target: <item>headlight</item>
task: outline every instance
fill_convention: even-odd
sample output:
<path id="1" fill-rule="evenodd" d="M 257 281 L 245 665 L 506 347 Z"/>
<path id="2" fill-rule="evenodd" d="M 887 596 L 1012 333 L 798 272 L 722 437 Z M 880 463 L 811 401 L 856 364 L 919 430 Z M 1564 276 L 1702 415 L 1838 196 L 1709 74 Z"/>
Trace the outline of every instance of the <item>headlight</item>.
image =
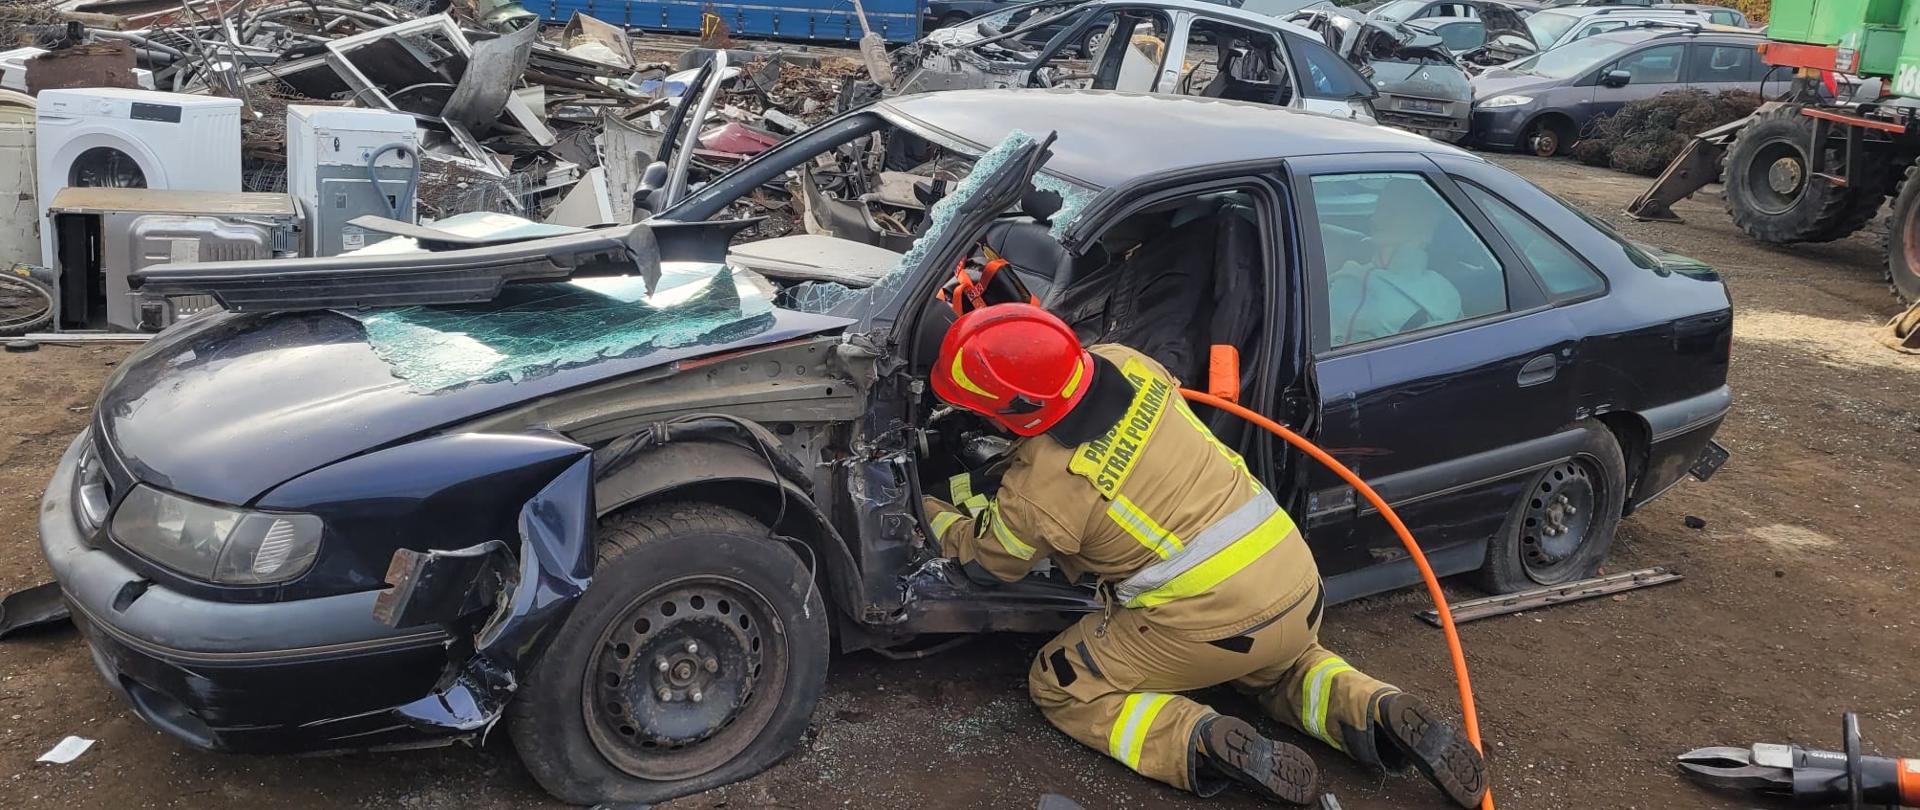
<path id="1" fill-rule="evenodd" d="M 129 492 L 114 512 L 111 524 L 112 537 L 129 549 L 182 574 L 224 584 L 253 585 L 291 580 L 308 570 L 316 556 L 322 529 L 320 518 L 310 515 L 249 512 L 181 497 L 142 484 Z"/>
<path id="2" fill-rule="evenodd" d="M 1485 108 L 1496 108 L 1520 106 L 1532 103 L 1533 98 L 1525 95 L 1510 95 L 1497 96 L 1477 103 L 1477 106 Z"/>

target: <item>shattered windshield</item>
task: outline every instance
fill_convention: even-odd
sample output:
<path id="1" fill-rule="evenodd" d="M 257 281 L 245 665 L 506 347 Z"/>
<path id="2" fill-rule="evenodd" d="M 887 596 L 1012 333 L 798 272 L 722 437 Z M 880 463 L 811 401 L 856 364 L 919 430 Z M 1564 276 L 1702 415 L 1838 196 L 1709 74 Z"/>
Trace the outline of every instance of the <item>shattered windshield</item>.
<path id="1" fill-rule="evenodd" d="M 373 351 L 416 390 L 434 391 L 476 382 L 513 381 L 608 359 L 639 356 L 658 349 L 737 340 L 772 326 L 772 287 L 757 275 L 715 264 L 666 263 L 652 294 L 641 277 L 584 278 L 566 282 L 508 285 L 494 301 L 468 306 L 421 306 L 341 313 L 362 323 Z"/>

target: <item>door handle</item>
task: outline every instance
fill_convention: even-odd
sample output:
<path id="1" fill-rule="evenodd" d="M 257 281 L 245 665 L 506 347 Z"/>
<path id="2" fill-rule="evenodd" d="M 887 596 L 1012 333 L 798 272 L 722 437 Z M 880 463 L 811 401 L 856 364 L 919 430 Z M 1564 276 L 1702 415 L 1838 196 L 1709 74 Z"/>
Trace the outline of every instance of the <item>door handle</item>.
<path id="1" fill-rule="evenodd" d="M 1556 376 L 1558 365 L 1556 356 L 1552 354 L 1546 354 L 1532 358 L 1521 367 L 1517 379 L 1518 384 L 1523 387 L 1541 384 L 1552 380 Z"/>

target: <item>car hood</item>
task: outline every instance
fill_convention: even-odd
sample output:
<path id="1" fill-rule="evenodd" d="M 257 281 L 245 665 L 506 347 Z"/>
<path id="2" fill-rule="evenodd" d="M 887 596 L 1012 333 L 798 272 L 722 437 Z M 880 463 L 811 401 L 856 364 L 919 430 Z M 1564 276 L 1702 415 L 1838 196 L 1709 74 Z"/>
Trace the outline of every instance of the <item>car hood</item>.
<path id="1" fill-rule="evenodd" d="M 1545 90 L 1557 85 L 1559 80 L 1497 68 L 1492 68 L 1474 77 L 1471 82 L 1473 90 L 1473 99 L 1480 100 L 1507 94 L 1536 92 Z"/>
<path id="2" fill-rule="evenodd" d="M 346 314 L 330 311 L 212 315 L 194 319 L 156 337 L 122 365 L 101 393 L 94 424 L 108 451 L 133 478 L 195 497 L 230 504 L 248 504 L 275 486 L 317 468 L 530 400 L 689 359 L 764 345 L 846 327 L 851 319 L 745 305 L 715 283 L 682 294 L 696 298 L 697 311 L 681 312 L 656 300 L 649 315 L 647 305 L 577 290 L 583 282 L 524 285 L 528 290 L 484 306 L 411 308 Z"/>

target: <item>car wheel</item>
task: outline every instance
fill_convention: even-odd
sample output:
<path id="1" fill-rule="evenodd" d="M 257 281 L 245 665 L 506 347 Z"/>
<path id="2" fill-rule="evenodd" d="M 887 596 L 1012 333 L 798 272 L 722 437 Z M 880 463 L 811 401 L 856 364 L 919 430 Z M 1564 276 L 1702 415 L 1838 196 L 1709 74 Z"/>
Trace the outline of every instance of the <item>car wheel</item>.
<path id="1" fill-rule="evenodd" d="M 1800 113 L 1800 107 L 1783 106 L 1754 118 L 1738 131 L 1725 156 L 1722 174 L 1727 208 L 1734 223 L 1753 238 L 1770 243 L 1822 242 L 1842 238 L 1864 227 L 1877 212 L 1895 175 L 1884 167 L 1869 167 L 1867 181 L 1857 188 L 1840 187 L 1813 175 L 1809 153 L 1815 122 Z M 1829 168 L 1842 165 L 1838 149 L 1828 149 L 1824 159 Z"/>
<path id="2" fill-rule="evenodd" d="M 970 17 L 963 13 L 951 13 L 939 20 L 935 27 L 940 29 L 951 28 L 967 21 Z"/>
<path id="3" fill-rule="evenodd" d="M 769 537 L 766 527 L 739 512 L 709 504 L 684 502 L 649 506 L 611 516 L 599 524 L 599 553 L 593 581 L 529 674 L 509 710 L 510 733 L 517 751 L 536 780 L 557 799 L 578 804 L 657 802 L 747 778 L 790 754 L 805 730 L 825 680 L 830 636 L 824 603 L 810 572 L 786 545 Z"/>
<path id="4" fill-rule="evenodd" d="M 1580 448 L 1569 458 L 1533 475 L 1519 497 L 1502 532 L 1491 542 L 1486 562 L 1479 574 L 1480 584 L 1491 593 L 1504 593 L 1562 584 L 1595 575 L 1608 554 L 1624 510 L 1627 486 L 1624 458 L 1616 438 L 1602 425 L 1586 424 Z"/>
<path id="5" fill-rule="evenodd" d="M 1106 41 L 1108 34 L 1107 28 L 1097 28 L 1088 32 L 1083 39 L 1079 48 L 1080 57 L 1090 59 L 1100 52 Z"/>

